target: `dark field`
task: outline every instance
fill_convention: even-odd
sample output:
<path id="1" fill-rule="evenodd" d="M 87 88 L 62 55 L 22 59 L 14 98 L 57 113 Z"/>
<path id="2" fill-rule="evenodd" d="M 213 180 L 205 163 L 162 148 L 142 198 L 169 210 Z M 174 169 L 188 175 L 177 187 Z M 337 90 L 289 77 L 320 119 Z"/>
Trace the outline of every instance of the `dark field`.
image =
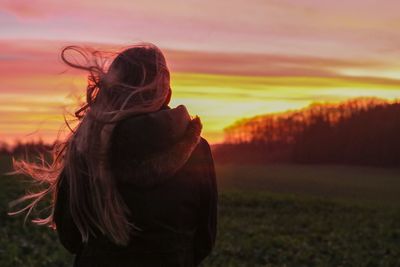
<path id="1" fill-rule="evenodd" d="M 225 166 L 217 166 L 220 189 L 219 228 L 217 245 L 213 253 L 203 266 L 400 266 L 400 170 L 357 167 L 327 166 L 278 165 L 264 166 Z M 28 222 L 24 228 L 22 216 L 10 217 L 6 215 L 7 202 L 18 197 L 23 191 L 13 177 L 0 176 L 0 266 L 70 266 L 72 259 L 59 245 L 55 234 L 49 228 L 33 226 Z M 9 158 L 2 158 L 0 168 L 1 174 L 9 168 Z"/>

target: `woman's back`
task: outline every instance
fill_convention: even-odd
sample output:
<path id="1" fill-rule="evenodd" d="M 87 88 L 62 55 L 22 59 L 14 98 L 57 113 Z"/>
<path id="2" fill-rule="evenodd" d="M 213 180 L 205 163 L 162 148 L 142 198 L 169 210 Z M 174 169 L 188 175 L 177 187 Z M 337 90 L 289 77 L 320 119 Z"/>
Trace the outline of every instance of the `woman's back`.
<path id="1" fill-rule="evenodd" d="M 134 225 L 130 235 L 130 241 L 127 246 L 117 246 L 102 234 L 90 235 L 88 242 L 83 245 L 81 236 L 69 212 L 68 205 L 68 187 L 66 179 L 62 179 L 54 215 L 61 243 L 71 252 L 77 254 L 75 266 L 195 266 L 210 253 L 215 241 L 216 232 L 217 192 L 215 173 L 210 148 L 206 140 L 200 137 L 201 125 L 198 119 L 191 120 L 184 105 L 173 109 L 165 107 L 159 111 L 127 118 L 119 122 L 113 131 L 109 153 L 109 162 L 118 190 L 128 209 L 128 221 Z"/>
<path id="2" fill-rule="evenodd" d="M 30 163 L 23 161 L 15 163 L 16 172 L 27 175 L 47 187 L 38 193 L 28 194 L 15 202 L 31 201 L 26 206 L 13 214 L 32 210 L 39 201 L 51 194 L 52 199 L 47 217 L 33 220 L 38 224 L 56 227 L 61 243 L 72 253 L 76 254 L 75 266 L 196 266 L 210 253 L 215 241 L 216 230 L 217 188 L 212 156 L 208 143 L 200 137 L 202 126 L 199 117 L 192 119 L 183 105 L 172 109 L 168 106 L 172 93 L 169 70 L 163 52 L 153 44 L 143 43 L 128 48 L 117 54 L 110 63 L 99 51 L 70 46 L 62 50 L 61 57 L 69 66 L 89 72 L 85 101 L 75 112 L 77 124 L 63 142 L 57 142 L 51 164 Z M 80 64 L 75 57 L 68 61 L 66 54 L 69 50 L 82 57 L 84 64 Z"/>

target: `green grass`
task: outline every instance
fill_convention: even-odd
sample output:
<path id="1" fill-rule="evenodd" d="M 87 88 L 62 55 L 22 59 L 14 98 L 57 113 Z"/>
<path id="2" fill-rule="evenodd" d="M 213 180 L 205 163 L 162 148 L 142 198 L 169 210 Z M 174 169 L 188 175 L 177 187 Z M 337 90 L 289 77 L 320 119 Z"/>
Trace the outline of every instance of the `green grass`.
<path id="1" fill-rule="evenodd" d="M 395 169 L 333 166 L 272 165 L 264 166 L 240 166 L 222 165 L 217 167 L 218 179 L 220 189 L 219 226 L 216 248 L 202 266 L 400 266 L 400 171 Z M 15 177 L 0 176 L 0 267 L 21 266 L 70 266 L 72 258 L 60 245 L 54 232 L 48 228 L 35 226 L 29 223 L 23 226 L 23 217 L 9 217 L 6 213 L 8 208 L 6 203 L 23 194 L 23 183 L 17 182 Z M 9 169 L 9 158 L 1 158 L 0 173 Z"/>
<path id="2" fill-rule="evenodd" d="M 16 177 L 0 175 L 0 267 L 7 267 L 18 266 L 29 267 L 52 266 L 70 266 L 72 258 L 62 247 L 59 243 L 55 232 L 47 227 L 40 227 L 32 224 L 29 220 L 24 225 L 24 216 L 11 217 L 6 214 L 9 210 L 8 203 L 23 195 L 25 191 L 23 187 L 28 184 L 19 178 L 18 182 Z M 10 169 L 11 162 L 9 158 L 2 157 L 0 160 L 0 173 L 4 173 Z"/>
<path id="3" fill-rule="evenodd" d="M 215 251 L 207 260 L 204 266 L 400 266 L 400 213 L 398 209 L 389 208 L 384 210 L 379 208 L 374 208 L 326 200 L 304 197 L 294 197 L 263 193 L 231 192 L 221 194 L 220 203 L 219 234 Z"/>
<path id="4" fill-rule="evenodd" d="M 256 191 L 270 192 L 282 194 L 293 194 L 301 196 L 307 195 L 332 199 L 349 201 L 374 205 L 379 204 L 400 206 L 400 169 L 389 169 L 369 167 L 353 166 L 323 165 L 313 165 L 277 164 L 275 165 L 244 165 L 240 166 L 230 165 L 220 165 L 216 166 L 218 177 L 219 187 L 225 192 L 233 190 L 241 190 L 249 193 Z"/>

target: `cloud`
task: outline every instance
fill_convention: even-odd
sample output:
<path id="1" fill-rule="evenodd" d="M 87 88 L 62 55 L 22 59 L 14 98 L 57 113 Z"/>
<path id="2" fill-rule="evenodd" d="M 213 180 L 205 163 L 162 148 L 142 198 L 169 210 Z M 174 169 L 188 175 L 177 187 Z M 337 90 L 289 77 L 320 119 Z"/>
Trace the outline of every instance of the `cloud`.
<path id="1" fill-rule="evenodd" d="M 31 1 L 17 0 L 6 0 L 2 2 L 2 9 L 20 18 L 37 19 L 42 18 L 46 16 L 51 14 L 51 6 L 52 6 L 51 2 L 44 0 L 35 0 Z"/>
<path id="2" fill-rule="evenodd" d="M 400 26 L 398 19 L 399 1 L 386 1 L 382 2 L 370 0 L 329 1 L 307 0 L 257 0 L 249 2 L 244 0 L 220 1 L 205 0 L 201 1 L 190 0 L 150 1 L 140 0 L 136 1 L 120 0 L 111 1 L 79 0 L 62 1 L 42 0 L 5 0 L 0 5 L 2 10 L 17 17 L 2 18 L 2 22 L 5 26 L 1 37 L 23 38 L 29 36 L 33 38 L 45 38 L 123 43 L 135 40 L 149 40 L 170 48 L 189 50 L 226 51 L 273 54 L 282 54 L 351 59 L 370 59 L 383 58 L 390 61 L 397 52 L 393 51 L 400 40 L 398 33 Z"/>
<path id="3" fill-rule="evenodd" d="M 343 69 L 365 69 L 370 70 L 396 67 L 384 61 L 359 59 L 355 60 L 347 60 L 325 57 L 271 54 L 239 53 L 220 53 L 212 52 L 163 49 L 172 72 L 205 73 L 231 75 L 266 76 L 294 76 L 317 77 L 329 77 L 340 76 L 338 73 Z M 68 69 L 68 73 L 76 73 L 61 62 L 59 53 L 64 46 L 72 44 L 65 42 L 29 40 L 6 40 L 0 41 L 0 76 L 27 75 L 43 74 L 50 75 L 60 74 Z M 115 45 L 94 43 L 73 43 L 74 45 L 91 46 L 102 51 L 119 51 L 124 48 Z"/>
<path id="4" fill-rule="evenodd" d="M 186 104 L 193 114 L 201 115 L 205 126 L 205 135 L 215 142 L 222 138 L 222 129 L 241 117 L 302 107 L 314 101 L 338 101 L 357 96 L 376 96 L 393 99 L 400 96 L 400 80 L 379 75 L 397 66 L 382 60 L 358 59 L 340 59 L 325 57 L 283 54 L 229 53 L 163 49 L 172 72 L 173 92 L 173 105 Z M 63 124 L 62 111 L 63 106 L 73 106 L 75 102 L 68 96 L 71 92 L 84 93 L 86 84 L 85 73 L 71 70 L 60 61 L 59 54 L 61 48 L 71 42 L 26 40 L 4 40 L 0 41 L 0 116 L 0 138 L 11 140 L 15 138 L 30 139 L 33 135 L 26 135 L 39 129 L 33 136 L 43 136 L 50 139 L 55 138 L 59 127 Z M 71 43 L 76 45 L 89 45 L 105 51 L 117 51 L 123 47 L 110 44 L 94 43 Z M 357 76 L 351 70 L 362 70 Z"/>

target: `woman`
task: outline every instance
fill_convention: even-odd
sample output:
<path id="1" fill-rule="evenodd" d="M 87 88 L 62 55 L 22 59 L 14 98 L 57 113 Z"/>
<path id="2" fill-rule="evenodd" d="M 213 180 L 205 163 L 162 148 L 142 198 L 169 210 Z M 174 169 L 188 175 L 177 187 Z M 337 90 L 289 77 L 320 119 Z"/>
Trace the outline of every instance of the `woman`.
<path id="1" fill-rule="evenodd" d="M 48 184 L 48 188 L 42 192 L 26 196 L 18 201 L 33 200 L 30 204 L 20 211 L 28 210 L 28 214 L 40 200 L 48 194 L 52 194 L 52 213 L 45 219 L 34 220 L 39 224 L 48 224 L 56 228 L 61 242 L 66 249 L 75 255 L 75 266 L 197 266 L 210 252 L 214 245 L 216 234 L 217 190 L 215 172 L 210 148 L 206 140 L 200 137 L 202 126 L 199 117 L 191 118 L 183 105 L 173 108 L 168 106 L 171 97 L 170 76 L 163 53 L 153 44 L 139 44 L 118 54 L 107 69 L 97 53 L 76 47 L 67 47 L 62 52 L 63 61 L 73 67 L 89 71 L 86 102 L 75 114 L 78 120 L 78 125 L 64 143 L 56 149 L 52 166 L 38 165 L 21 161 L 15 163 L 16 171 L 30 176 L 37 180 Z M 76 51 L 86 60 L 86 64 L 78 64 L 67 59 L 67 51 Z"/>

